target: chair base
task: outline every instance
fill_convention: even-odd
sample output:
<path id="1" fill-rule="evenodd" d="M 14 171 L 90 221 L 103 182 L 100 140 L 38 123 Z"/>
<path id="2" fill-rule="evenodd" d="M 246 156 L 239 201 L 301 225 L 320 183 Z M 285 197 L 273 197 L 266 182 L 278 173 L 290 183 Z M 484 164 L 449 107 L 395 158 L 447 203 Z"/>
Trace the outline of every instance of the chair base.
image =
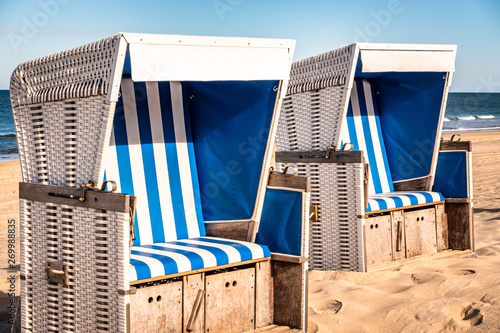
<path id="1" fill-rule="evenodd" d="M 474 249 L 469 236 L 472 234 L 471 203 L 459 203 L 437 203 L 439 204 L 420 207 L 409 207 L 405 209 L 386 211 L 375 214 L 370 214 L 365 221 L 364 234 L 366 257 L 366 262 L 368 269 L 381 263 L 410 258 L 422 255 L 427 255 L 451 249 L 456 250 Z"/>
<path id="2" fill-rule="evenodd" d="M 134 285 L 135 291 L 130 297 L 130 304 L 127 321 L 131 332 L 244 332 L 269 328 L 273 325 L 280 325 L 305 331 L 306 327 L 306 312 L 307 304 L 305 295 L 307 263 L 293 263 L 268 259 L 234 267 L 218 268 L 213 270 L 172 277 L 158 281 L 152 281 Z"/>

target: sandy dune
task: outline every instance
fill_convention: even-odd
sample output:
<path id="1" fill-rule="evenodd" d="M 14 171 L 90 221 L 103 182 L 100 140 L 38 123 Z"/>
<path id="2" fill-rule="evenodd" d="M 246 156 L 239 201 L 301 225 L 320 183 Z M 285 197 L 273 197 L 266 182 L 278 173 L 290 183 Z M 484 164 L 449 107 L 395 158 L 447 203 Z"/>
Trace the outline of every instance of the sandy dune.
<path id="1" fill-rule="evenodd" d="M 473 157 L 476 255 L 463 257 L 455 254 L 446 253 L 393 264 L 387 270 L 365 273 L 335 272 L 324 272 L 314 271 L 310 273 L 309 296 L 309 332 L 500 332 L 500 132 L 483 132 L 479 133 L 462 133 L 462 140 L 473 140 Z M 20 179 L 19 161 L 5 161 L 0 164 L 0 277 L 0 333 L 8 331 L 8 299 L 6 293 L 8 289 L 7 276 L 7 221 L 13 217 L 18 223 L 17 183 Z M 15 289 L 19 293 L 19 283 Z"/>

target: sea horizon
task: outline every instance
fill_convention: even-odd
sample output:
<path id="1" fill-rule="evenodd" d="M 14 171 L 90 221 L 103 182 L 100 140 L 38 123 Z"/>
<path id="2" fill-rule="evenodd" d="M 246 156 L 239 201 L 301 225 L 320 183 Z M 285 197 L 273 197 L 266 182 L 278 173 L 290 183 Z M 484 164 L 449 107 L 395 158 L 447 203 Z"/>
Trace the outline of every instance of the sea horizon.
<path id="1" fill-rule="evenodd" d="M 448 96 L 447 104 L 443 122 L 442 133 L 447 134 L 458 132 L 479 132 L 500 131 L 500 92 L 450 92 Z M 9 90 L 0 89 L 0 161 L 15 160 L 19 159 L 15 134 L 15 130 L 9 96 Z"/>

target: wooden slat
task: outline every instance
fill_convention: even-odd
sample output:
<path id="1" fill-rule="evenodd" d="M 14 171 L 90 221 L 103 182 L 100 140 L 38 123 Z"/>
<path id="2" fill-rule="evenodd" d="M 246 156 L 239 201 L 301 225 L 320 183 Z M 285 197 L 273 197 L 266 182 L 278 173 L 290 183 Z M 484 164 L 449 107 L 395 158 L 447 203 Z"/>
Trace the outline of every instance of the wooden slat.
<path id="1" fill-rule="evenodd" d="M 302 328 L 302 309 L 303 303 L 307 301 L 302 299 L 302 295 L 304 286 L 303 275 L 303 264 L 297 264 L 288 262 L 276 261 L 272 261 L 272 265 L 274 281 L 274 323 L 281 326 L 288 326 L 291 328 Z"/>
<path id="2" fill-rule="evenodd" d="M 286 254 L 276 253 L 273 252 L 271 258 L 271 259 L 275 261 L 279 261 L 295 263 L 299 264 L 300 263 L 308 262 L 308 258 L 301 256 L 290 255 Z"/>
<path id="3" fill-rule="evenodd" d="M 430 179 L 430 177 L 423 177 L 425 178 L 421 178 L 412 180 L 396 182 L 393 183 L 394 189 L 396 191 L 427 191 L 428 189 L 428 183 Z"/>
<path id="4" fill-rule="evenodd" d="M 437 251 L 443 251 L 449 249 L 448 234 L 448 228 L 447 215 L 445 212 L 445 204 L 435 205 L 436 217 L 436 224 L 437 246 Z"/>
<path id="5" fill-rule="evenodd" d="M 303 190 L 310 193 L 310 185 L 309 178 L 307 177 L 291 175 L 279 174 L 275 173 L 271 173 L 269 177 L 268 186 L 273 187 L 279 187 Z"/>
<path id="6" fill-rule="evenodd" d="M 80 197 L 83 195 L 83 189 L 79 187 L 75 187 L 48 185 L 33 183 L 21 182 L 19 185 L 19 198 L 27 200 L 67 205 L 71 206 L 105 210 L 129 213 L 129 195 L 124 194 L 100 191 L 85 190 L 85 201 L 58 196 L 57 195 Z"/>
<path id="7" fill-rule="evenodd" d="M 195 308 L 195 302 L 197 298 L 200 291 L 205 292 L 205 277 L 203 273 L 200 274 L 193 274 L 183 277 L 183 314 L 184 312 L 183 321 L 183 332 L 187 332 L 186 328 Z M 192 333 L 205 333 L 205 320 L 204 316 L 205 310 L 205 304 L 204 299 L 201 303 L 196 319 L 191 325 Z"/>
<path id="8" fill-rule="evenodd" d="M 217 237 L 231 239 L 245 241 L 251 241 L 255 225 L 255 221 L 237 221 L 233 222 L 205 222 L 205 227 L 207 236 Z"/>
<path id="9" fill-rule="evenodd" d="M 455 250 L 466 250 L 471 249 L 473 245 L 472 234 L 473 236 L 472 211 L 471 203 L 447 203 L 445 206 L 445 210 L 447 215 L 448 223 L 449 247 Z"/>
<path id="10" fill-rule="evenodd" d="M 440 149 L 441 151 L 452 150 L 461 150 L 472 151 L 472 142 L 470 141 L 442 141 L 440 145 Z"/>
<path id="11" fill-rule="evenodd" d="M 286 152 L 282 151 L 280 152 L 276 152 L 276 162 L 285 163 L 363 163 L 363 155 L 362 151 L 318 151 Z M 330 156 L 327 159 L 326 156 Z"/>
<path id="12" fill-rule="evenodd" d="M 140 280 L 132 281 L 130 282 L 130 286 L 150 282 L 169 279 L 177 277 L 185 276 L 204 272 L 208 272 L 218 270 L 235 267 L 266 261 L 271 259 L 271 257 L 262 258 L 235 263 L 206 268 L 194 270 L 186 272 L 178 273 Z"/>
<path id="13" fill-rule="evenodd" d="M 255 328 L 257 329 L 269 326 L 273 324 L 274 312 L 273 305 L 274 307 L 274 300 L 273 281 L 271 269 L 271 264 L 270 260 L 265 262 L 257 263 L 255 273 Z"/>
<path id="14" fill-rule="evenodd" d="M 470 199 L 466 198 L 446 198 L 446 203 L 470 203 L 471 201 Z"/>

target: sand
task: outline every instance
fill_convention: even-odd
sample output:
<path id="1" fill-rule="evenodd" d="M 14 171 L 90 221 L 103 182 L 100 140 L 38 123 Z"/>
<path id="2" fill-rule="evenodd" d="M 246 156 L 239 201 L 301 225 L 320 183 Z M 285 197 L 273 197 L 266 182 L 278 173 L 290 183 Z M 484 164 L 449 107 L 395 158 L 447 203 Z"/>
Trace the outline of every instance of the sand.
<path id="1" fill-rule="evenodd" d="M 10 332 L 9 316 L 10 312 L 9 306 L 12 298 L 9 297 L 10 283 L 8 279 L 11 275 L 15 275 L 16 279 L 14 291 L 15 295 L 19 295 L 20 288 L 19 277 L 19 261 L 20 257 L 19 246 L 19 217 L 18 184 L 21 180 L 20 162 L 17 160 L 12 161 L 1 161 L 0 164 L 0 333 L 6 332 Z M 14 220 L 16 233 L 15 254 L 15 265 L 16 269 L 12 270 L 8 261 L 8 226 L 12 220 Z"/>
<path id="2" fill-rule="evenodd" d="M 461 256 L 448 258 L 442 255 L 426 256 L 412 260 L 393 263 L 388 270 L 364 273 L 311 271 L 309 279 L 309 332 L 500 332 L 500 132 L 477 132 L 475 133 L 461 133 L 462 139 L 473 141 L 473 185 L 476 251 L 475 256 L 462 258 Z M 443 135 L 446 140 L 452 135 Z M 338 311 L 340 301 L 343 306 Z"/>
<path id="3" fill-rule="evenodd" d="M 439 255 L 420 257 L 413 260 L 397 262 L 385 270 L 365 273 L 311 271 L 309 278 L 309 332 L 500 332 L 500 132 L 477 132 L 473 133 L 461 133 L 463 140 L 471 140 L 473 144 L 473 164 L 476 256 L 447 256 Z M 7 221 L 15 218 L 19 230 L 17 182 L 21 179 L 19 161 L 1 161 L 0 166 L 0 319 L 0 333 L 8 331 L 8 293 L 7 238 Z M 17 278 L 16 295 L 20 292 Z M 17 251 L 16 258 L 18 263 L 19 255 Z"/>

